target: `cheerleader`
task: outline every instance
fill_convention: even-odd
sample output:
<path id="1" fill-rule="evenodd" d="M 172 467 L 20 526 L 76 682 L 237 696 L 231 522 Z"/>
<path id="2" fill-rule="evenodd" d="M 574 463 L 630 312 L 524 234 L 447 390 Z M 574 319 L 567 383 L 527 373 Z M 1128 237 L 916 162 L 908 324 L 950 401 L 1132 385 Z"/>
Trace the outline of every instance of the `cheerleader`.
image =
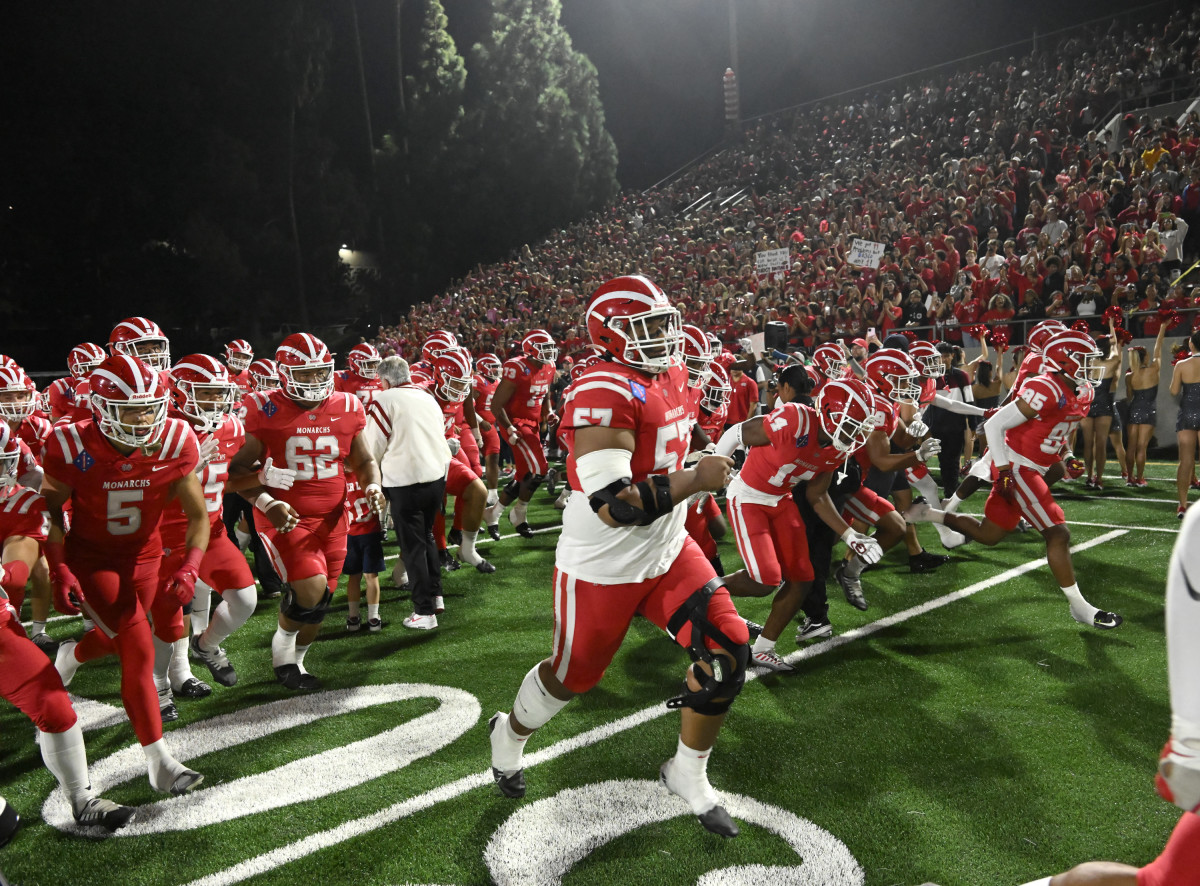
<path id="1" fill-rule="evenodd" d="M 1123 368 L 1123 351 L 1113 321 L 1110 317 L 1108 344 L 1108 354 L 1103 364 L 1104 368 L 1103 380 L 1094 388 L 1094 399 L 1087 416 L 1080 421 L 1080 430 L 1083 440 L 1083 456 L 1087 478 L 1084 488 L 1102 490 L 1104 470 L 1107 458 L 1107 443 L 1114 420 L 1120 429 L 1114 406 L 1113 387 Z M 1117 453 L 1120 458 L 1125 455 L 1123 447 Z"/>
<path id="2" fill-rule="evenodd" d="M 1162 345 L 1168 323 L 1163 322 L 1160 326 L 1151 359 L 1147 360 L 1145 347 L 1131 347 L 1131 368 L 1126 377 L 1126 391 L 1129 398 L 1129 437 L 1126 466 L 1128 477 L 1126 486 L 1142 488 L 1149 486 L 1144 477 L 1148 444 L 1154 432 L 1156 423 L 1156 404 L 1161 365 Z"/>
<path id="3" fill-rule="evenodd" d="M 1175 364 L 1170 385 L 1171 397 L 1181 396 L 1176 425 L 1179 459 L 1177 470 L 1178 518 L 1183 519 L 1187 506 L 1187 494 L 1194 481 L 1194 471 L 1200 427 L 1200 360 L 1194 359 L 1200 351 L 1200 330 L 1191 334 L 1186 344 L 1189 356 Z"/>

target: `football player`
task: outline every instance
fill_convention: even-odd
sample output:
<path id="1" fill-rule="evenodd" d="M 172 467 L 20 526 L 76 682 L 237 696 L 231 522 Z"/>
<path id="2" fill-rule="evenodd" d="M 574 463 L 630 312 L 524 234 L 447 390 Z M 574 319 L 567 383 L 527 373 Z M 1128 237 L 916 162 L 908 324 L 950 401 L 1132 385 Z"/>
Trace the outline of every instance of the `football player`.
<path id="1" fill-rule="evenodd" d="M 857 532 L 842 519 L 828 495 L 835 471 L 866 442 L 875 420 L 867 389 L 855 379 L 829 380 L 823 385 L 815 408 L 795 403 L 798 386 L 807 380 L 805 368 L 795 364 L 779 377 L 778 389 L 780 404 L 766 416 L 755 416 L 728 429 L 716 449 L 718 455 L 731 455 L 740 444 L 748 448 L 745 464 L 728 489 L 727 510 L 745 569 L 724 578 L 733 596 L 764 596 L 775 593 L 770 614 L 751 650 L 751 664 L 774 671 L 794 670 L 774 650 L 780 634 L 800 609 L 815 577 L 807 546 L 806 527 L 790 493 L 798 484 L 805 483 L 805 499 L 819 518 L 867 563 L 877 562 L 883 554 L 876 540 Z"/>
<path id="2" fill-rule="evenodd" d="M 496 354 L 488 353 L 481 356 L 476 362 L 477 373 L 474 377 L 472 398 L 475 412 L 478 418 L 483 444 L 481 448 L 483 457 L 484 477 L 487 490 L 485 508 L 492 508 L 498 501 L 500 439 L 492 409 L 492 400 L 502 374 L 502 363 Z M 500 535 L 498 525 L 488 525 L 487 529 L 493 540 L 499 540 Z"/>
<path id="3" fill-rule="evenodd" d="M 50 419 L 54 424 L 78 422 L 91 416 L 88 398 L 87 376 L 105 358 L 105 353 L 99 345 L 91 342 L 85 342 L 73 347 L 68 356 L 69 375 L 55 380 L 49 388 L 48 399 L 50 410 Z"/>
<path id="4" fill-rule="evenodd" d="M 224 360 L 228 370 L 230 381 L 238 387 L 242 393 L 248 393 L 254 390 L 254 380 L 250 374 L 249 370 L 254 361 L 254 350 L 248 341 L 241 339 L 235 339 L 226 344 L 224 350 Z"/>
<path id="5" fill-rule="evenodd" d="M 381 358 L 376 348 L 370 344 L 365 342 L 354 346 L 347 355 L 347 368 L 336 375 L 335 390 L 353 394 L 365 405 L 374 393 L 380 390 L 382 386 L 378 377 L 378 368 Z"/>
<path id="6" fill-rule="evenodd" d="M 56 609 L 66 614 L 78 614 L 82 608 L 96 625 L 77 643 L 68 640 L 61 645 L 55 663 L 65 687 L 81 663 L 115 651 L 120 658 L 122 701 L 147 760 L 150 784 L 156 791 L 183 794 L 202 782 L 202 775 L 181 765 L 165 746 L 153 673 L 153 643 L 147 617 L 158 589 L 162 546 L 158 529 L 168 500 L 177 499 L 187 516 L 184 558 L 164 590 L 182 601 L 191 598 L 210 532 L 202 489 L 195 472 L 200 457 L 197 439 L 186 421 L 167 417 L 167 393 L 159 373 L 137 358 L 119 353 L 106 358 L 91 374 L 91 397 L 96 419 L 57 427 L 45 449 L 43 490 L 51 521 L 44 550 L 49 562 Z M 63 508 L 69 500 L 73 506 L 69 536 L 64 529 Z"/>
<path id="7" fill-rule="evenodd" d="M 558 349 L 553 338 L 546 330 L 535 329 L 521 340 L 522 354 L 503 363 L 503 376 L 492 398 L 492 410 L 500 430 L 512 448 L 515 463 L 513 479 L 499 495 L 497 503 L 485 513 L 489 527 L 497 525 L 501 514 L 516 500 L 509 518 L 518 533 L 525 538 L 533 538 L 533 531 L 526 518 L 526 509 L 534 491 L 546 480 L 548 464 L 540 439 L 539 428 L 547 422 L 549 414 L 548 392 L 555 375 Z"/>
<path id="8" fill-rule="evenodd" d="M 1027 381 L 1015 397 L 984 425 L 993 462 L 993 487 L 986 504 L 984 520 L 937 510 L 927 503 L 912 506 L 906 518 L 943 523 L 983 544 L 995 545 L 1024 519 L 1041 533 L 1046 542 L 1049 565 L 1070 606 L 1070 614 L 1078 622 L 1101 629 L 1114 629 L 1123 622 L 1120 615 L 1096 608 L 1084 598 L 1076 582 L 1070 551 L 1070 533 L 1062 510 L 1052 496 L 1044 475 L 1066 457 L 1069 462 L 1083 464 L 1066 449 L 1072 432 L 1091 407 L 1094 386 L 1103 378 L 1102 354 L 1089 334 L 1069 330 L 1053 335 L 1043 351 L 1043 373 Z"/>
<path id="9" fill-rule="evenodd" d="M 304 667 L 305 656 L 327 613 L 345 559 L 347 526 L 344 516 L 347 468 L 356 475 L 373 510 L 381 514 L 385 506 L 377 465 L 360 439 L 366 417 L 361 402 L 353 395 L 334 391 L 334 362 L 325 344 L 310 333 L 288 335 L 275 354 L 281 386 L 248 411 L 245 421 L 245 441 L 230 465 L 231 480 L 258 473 L 268 467 L 268 459 L 295 472 L 295 484 L 273 496 L 264 483 L 240 492 L 255 505 L 255 524 L 274 567 L 284 584 L 277 629 L 271 643 L 272 664 L 277 680 L 288 690 L 314 690 L 321 682 Z"/>
<path id="10" fill-rule="evenodd" d="M 489 720 L 494 778 L 503 795 L 516 798 L 525 795 L 522 754 L 527 738 L 577 696 L 600 681 L 636 613 L 662 628 L 694 657 L 682 694 L 667 703 L 682 710 L 682 723 L 675 755 L 659 769 L 666 788 L 684 798 L 707 830 L 731 837 L 739 832 L 707 780 L 707 763 L 725 714 L 744 682 L 748 659 L 747 628 L 703 553 L 684 530 L 685 502 L 693 493 L 720 490 L 728 481 L 732 462 L 727 457 L 702 457 L 692 470 L 683 467 L 691 431 L 685 370 L 680 364 L 680 317 L 661 288 L 642 276 L 626 276 L 604 283 L 588 300 L 586 314 L 589 337 L 608 358 L 590 367 L 567 392 L 563 422 L 569 450 L 567 468 L 574 490 L 565 510 L 555 567 L 553 654 L 527 672 L 509 713 L 498 713 Z"/>
<path id="11" fill-rule="evenodd" d="M 142 317 L 130 317 L 116 324 L 109 336 L 108 345 L 110 354 L 122 354 L 140 359 L 153 369 L 161 373 L 169 371 L 171 363 L 169 341 L 157 323 Z"/>
<path id="12" fill-rule="evenodd" d="M 697 418 L 697 423 L 709 441 L 715 443 L 719 440 L 727 420 L 728 401 L 732 390 L 727 369 L 715 360 L 709 367 L 709 375 L 703 385 Z"/>

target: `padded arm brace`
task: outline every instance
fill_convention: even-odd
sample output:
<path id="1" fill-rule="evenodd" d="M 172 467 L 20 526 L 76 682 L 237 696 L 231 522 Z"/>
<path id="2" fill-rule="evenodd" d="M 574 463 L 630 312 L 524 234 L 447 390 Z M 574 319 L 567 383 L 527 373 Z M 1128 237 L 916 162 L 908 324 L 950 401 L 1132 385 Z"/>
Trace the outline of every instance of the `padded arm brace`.
<path id="1" fill-rule="evenodd" d="M 1006 432 L 1021 425 L 1029 419 L 1020 411 L 1018 399 L 1014 399 L 1003 407 L 985 423 L 984 428 L 987 439 L 988 445 L 993 454 L 993 463 L 1002 466 L 1006 466 L 1010 463 L 1011 459 L 1005 439 Z"/>
<path id="2" fill-rule="evenodd" d="M 670 480 L 664 475 L 653 475 L 634 485 L 641 499 L 641 508 L 618 497 L 631 485 L 632 473 L 631 464 L 632 453 L 623 449 L 605 449 L 586 454 L 576 461 L 576 470 L 583 492 L 588 495 L 591 508 L 596 514 L 607 504 L 610 517 L 619 524 L 645 526 L 671 511 L 674 505 L 670 491 Z"/>

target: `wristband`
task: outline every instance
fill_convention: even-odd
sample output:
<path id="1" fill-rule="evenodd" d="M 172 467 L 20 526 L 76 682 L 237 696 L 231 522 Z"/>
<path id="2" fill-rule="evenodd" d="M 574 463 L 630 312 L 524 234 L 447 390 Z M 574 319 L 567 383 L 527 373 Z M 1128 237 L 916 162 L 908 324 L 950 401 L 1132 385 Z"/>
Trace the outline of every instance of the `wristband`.
<path id="1" fill-rule="evenodd" d="M 53 568 L 64 564 L 65 560 L 65 551 L 63 542 L 51 542 L 47 541 L 42 544 L 42 550 L 47 559 L 49 565 Z"/>
<path id="2" fill-rule="evenodd" d="M 370 495 L 374 491 L 382 494 L 382 490 L 380 485 L 376 483 L 370 483 L 365 487 L 364 492 L 365 494 Z"/>
<path id="3" fill-rule="evenodd" d="M 840 537 L 843 543 L 850 544 L 852 538 L 858 534 L 856 532 L 851 525 Z"/>
<path id="4" fill-rule="evenodd" d="M 198 573 L 201 562 L 205 554 L 205 550 L 197 547 L 189 547 L 183 564 L 181 568 L 190 570 Z"/>
<path id="5" fill-rule="evenodd" d="M 267 492 L 262 492 L 256 499 L 253 506 L 265 514 L 268 508 L 277 500 Z"/>

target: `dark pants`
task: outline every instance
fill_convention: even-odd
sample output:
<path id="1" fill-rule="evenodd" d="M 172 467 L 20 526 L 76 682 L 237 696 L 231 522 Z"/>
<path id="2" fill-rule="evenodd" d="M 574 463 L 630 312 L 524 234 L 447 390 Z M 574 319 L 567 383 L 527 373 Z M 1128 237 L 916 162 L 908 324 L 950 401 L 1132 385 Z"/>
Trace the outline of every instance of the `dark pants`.
<path id="1" fill-rule="evenodd" d="M 807 500 L 807 482 L 798 483 L 793 492 L 793 498 L 805 526 L 809 550 L 809 556 L 814 572 L 814 578 L 810 589 L 801 607 L 803 613 L 814 622 L 828 622 L 827 581 L 831 571 L 833 549 L 839 540 L 837 534 L 823 522 Z M 852 458 L 843 468 L 835 471 L 835 479 L 828 490 L 836 512 L 841 513 L 847 501 L 862 485 L 861 471 L 857 461 Z"/>
<path id="2" fill-rule="evenodd" d="M 960 421 L 952 427 L 937 427 L 931 428 L 932 435 L 942 443 L 939 457 L 940 477 L 944 498 L 949 498 L 956 491 L 961 467 L 961 460 L 964 444 L 965 423 Z M 929 502 L 932 506 L 937 507 L 938 502 Z"/>
<path id="3" fill-rule="evenodd" d="M 434 481 L 399 487 L 388 487 L 383 490 L 390 504 L 392 518 L 412 591 L 413 611 L 419 615 L 434 615 L 434 597 L 442 595 L 441 567 L 433 531 L 435 517 L 442 508 L 445 491 L 445 478 Z"/>
<path id="4" fill-rule="evenodd" d="M 282 589 L 282 584 L 271 563 L 255 527 L 252 504 L 236 493 L 227 493 L 223 499 L 223 509 L 222 516 L 229 538 L 236 541 L 235 529 L 240 519 L 244 515 L 249 528 L 250 538 L 248 546 L 254 557 L 254 571 L 263 592 L 267 594 L 279 594 Z"/>

